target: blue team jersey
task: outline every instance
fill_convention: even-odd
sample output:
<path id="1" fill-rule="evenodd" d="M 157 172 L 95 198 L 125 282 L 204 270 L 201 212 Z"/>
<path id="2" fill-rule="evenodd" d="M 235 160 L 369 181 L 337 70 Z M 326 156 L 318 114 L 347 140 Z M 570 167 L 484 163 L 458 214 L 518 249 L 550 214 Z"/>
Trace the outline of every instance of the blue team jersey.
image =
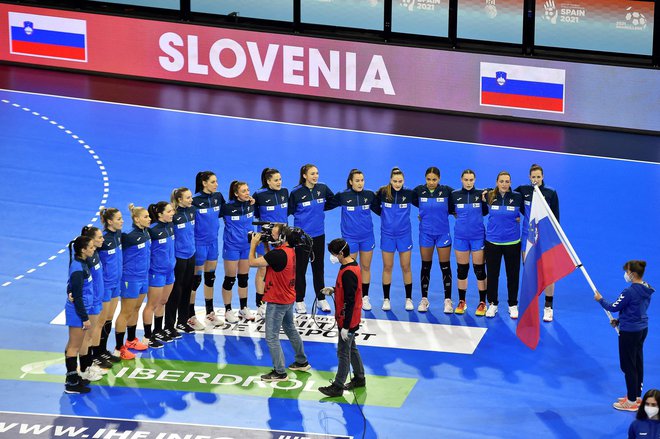
<path id="1" fill-rule="evenodd" d="M 94 296 L 94 283 L 92 275 L 86 262 L 76 258 L 69 264 L 69 273 L 67 285 L 67 292 L 71 294 L 74 300 L 73 304 L 67 299 L 65 303 L 65 307 L 73 307 L 78 315 L 83 321 L 88 319 L 86 310 L 93 306 Z M 77 278 L 77 283 L 73 278 Z"/>
<path id="2" fill-rule="evenodd" d="M 344 239 L 355 241 L 360 241 L 369 238 L 373 238 L 372 206 L 375 202 L 376 196 L 372 190 L 364 189 L 358 193 L 351 188 L 338 193 L 330 203 L 331 207 L 337 206 L 341 207 L 341 219 L 340 224 L 341 234 Z"/>
<path id="3" fill-rule="evenodd" d="M 274 222 L 288 224 L 288 208 L 289 192 L 285 187 L 277 191 L 272 190 L 268 188 L 261 188 L 252 195 L 255 200 L 254 206 L 254 210 L 255 217 L 262 221 Z M 257 230 L 261 230 L 260 226 Z"/>
<path id="4" fill-rule="evenodd" d="M 254 211 L 254 205 L 250 204 L 250 201 L 243 202 L 236 200 L 231 200 L 224 204 L 221 210 L 221 215 L 224 219 L 225 225 L 223 236 L 223 242 L 226 250 L 240 250 L 251 247 L 248 239 L 248 232 L 253 231 Z"/>
<path id="5" fill-rule="evenodd" d="M 148 229 L 141 229 L 134 224 L 132 230 L 128 233 L 122 233 L 123 261 L 123 281 L 144 281 L 148 279 L 151 253 L 151 241 Z"/>
<path id="6" fill-rule="evenodd" d="M 323 183 L 318 183 L 311 189 L 304 185 L 297 185 L 291 192 L 289 199 L 288 213 L 294 215 L 294 226 L 302 229 L 313 238 L 324 234 L 324 228 L 325 210 L 329 210 L 333 207 L 325 204 L 334 197 L 334 193 Z"/>
<path id="7" fill-rule="evenodd" d="M 103 275 L 104 285 L 110 288 L 117 287 L 122 278 L 123 266 L 123 259 L 121 237 L 121 232 L 104 230 L 104 242 L 98 253 L 103 267 Z"/>
<path id="8" fill-rule="evenodd" d="M 410 216 L 413 194 L 412 190 L 404 187 L 398 191 L 392 190 L 392 197 L 388 198 L 384 189 L 381 188 L 376 194 L 376 198 L 373 207 L 374 212 L 381 216 L 381 236 L 394 237 L 401 237 L 411 234 L 411 227 Z"/>
<path id="9" fill-rule="evenodd" d="M 102 297 L 105 291 L 104 288 L 104 271 L 103 267 L 98 251 L 95 251 L 94 255 L 86 260 L 87 265 L 90 270 L 92 276 L 94 292 L 96 297 Z"/>
<path id="10" fill-rule="evenodd" d="M 157 222 L 152 224 L 148 231 L 151 239 L 150 260 L 149 272 L 155 274 L 167 274 L 173 272 L 176 263 L 175 252 L 175 237 L 172 223 Z"/>
<path id="11" fill-rule="evenodd" d="M 449 220 L 449 200 L 454 188 L 444 185 L 440 185 L 432 191 L 425 185 L 419 185 L 413 191 L 413 197 L 412 202 L 419 210 L 419 232 L 435 236 L 442 235 L 450 233 Z"/>
<path id="12" fill-rule="evenodd" d="M 531 204 L 534 190 L 534 186 L 530 184 L 518 186 L 514 191 L 522 194 L 525 210 L 523 218 L 522 238 L 526 238 L 528 234 L 529 217 L 528 216 L 531 211 Z M 555 217 L 559 222 L 559 204 L 557 192 L 552 188 L 547 186 L 543 183 L 539 188 Z M 523 243 L 523 245 L 523 251 L 525 248 Z"/>
<path id="13" fill-rule="evenodd" d="M 196 208 L 193 206 L 185 208 L 179 206 L 174 214 L 172 223 L 174 228 L 175 242 L 175 257 L 182 259 L 190 259 L 195 253 L 195 212 Z"/>
<path id="14" fill-rule="evenodd" d="M 469 191 L 462 188 L 452 192 L 450 198 L 449 213 L 457 215 L 454 230 L 455 238 L 463 240 L 477 240 L 485 238 L 485 230 L 483 217 L 487 212 L 486 206 L 482 204 L 481 198 L 482 190 L 474 188 Z"/>
<path id="15" fill-rule="evenodd" d="M 220 220 L 219 221 L 221 207 L 225 204 L 225 200 L 221 193 L 217 192 L 212 194 L 198 193 L 193 198 L 193 205 L 196 209 L 195 216 L 195 236 L 196 244 L 208 244 L 217 243 Z"/>
<path id="16" fill-rule="evenodd" d="M 509 190 L 502 196 L 498 191 L 492 203 L 487 205 L 489 214 L 487 221 L 486 236 L 486 240 L 492 243 L 498 244 L 515 242 L 520 240 L 521 234 L 521 224 L 520 219 L 524 211 L 523 197 L 520 193 Z M 486 195 L 487 200 L 490 195 Z"/>

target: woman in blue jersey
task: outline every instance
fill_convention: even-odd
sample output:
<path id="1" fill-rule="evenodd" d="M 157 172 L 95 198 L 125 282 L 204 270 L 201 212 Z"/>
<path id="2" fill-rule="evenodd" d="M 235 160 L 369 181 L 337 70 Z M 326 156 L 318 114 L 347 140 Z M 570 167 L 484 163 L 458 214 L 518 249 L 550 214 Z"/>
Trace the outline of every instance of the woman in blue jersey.
<path id="1" fill-rule="evenodd" d="M 352 252 L 350 258 L 357 260 L 359 255 L 359 261 L 362 278 L 362 308 L 367 311 L 371 310 L 372 306 L 368 295 L 370 283 L 370 270 L 375 242 L 371 212 L 374 201 L 376 197 L 374 192 L 364 188 L 365 184 L 364 174 L 359 169 L 352 169 L 349 173 L 347 179 L 347 188 L 335 196 L 330 206 L 341 206 L 341 220 L 340 225 L 342 238 L 346 241 Z"/>
<path id="2" fill-rule="evenodd" d="M 93 302 L 93 281 L 86 260 L 94 255 L 95 248 L 91 238 L 83 236 L 79 236 L 69 244 L 69 272 L 67 286 L 67 299 L 65 303 L 65 312 L 66 324 L 69 329 L 69 336 L 65 351 L 66 376 L 65 383 L 65 392 L 73 394 L 88 393 L 91 389 L 86 385 L 90 382 L 82 378 L 77 371 L 79 354 L 81 358 L 81 364 L 86 353 L 81 350 L 85 332 L 92 329 L 91 323 L 88 316 L 88 312 Z"/>
<path id="3" fill-rule="evenodd" d="M 159 201 L 158 203 L 150 204 L 148 208 L 151 225 L 148 229 L 151 240 L 150 262 L 149 269 L 149 287 L 146 305 L 143 310 L 142 316 L 144 328 L 144 338 L 143 343 L 152 348 L 161 348 L 165 343 L 181 337 L 175 330 L 168 332 L 164 330 L 163 325 L 164 308 L 174 285 L 174 268 L 176 263 L 175 252 L 174 232 L 172 222 L 174 211 L 173 207 L 166 201 Z"/>
<path id="4" fill-rule="evenodd" d="M 391 310 L 390 293 L 392 273 L 395 252 L 399 251 L 399 260 L 403 275 L 406 299 L 405 304 L 405 309 L 411 312 L 414 308 L 412 297 L 411 251 L 413 246 L 412 240 L 410 216 L 413 195 L 411 190 L 404 187 L 404 174 L 398 167 L 394 167 L 391 171 L 389 183 L 377 190 L 373 211 L 381 217 L 381 246 L 383 263 L 382 284 L 384 298 L 381 310 L 387 311 Z"/>
<path id="5" fill-rule="evenodd" d="M 135 359 L 135 355 L 129 349 L 144 351 L 149 347 L 141 342 L 136 336 L 137 321 L 140 308 L 148 291 L 151 241 L 148 229 L 151 222 L 147 209 L 135 206 L 131 203 L 129 209 L 133 223 L 131 232 L 121 234 L 123 257 L 123 266 L 121 286 L 121 305 L 120 312 L 115 323 L 115 336 L 116 344 L 115 355 L 125 360 Z M 124 343 L 124 335 L 128 340 Z"/>
<path id="6" fill-rule="evenodd" d="M 294 215 L 294 226 L 302 229 L 313 238 L 312 250 L 309 252 L 301 247 L 296 247 L 296 302 L 295 309 L 297 313 L 306 314 L 306 306 L 304 300 L 306 289 L 306 271 L 311 259 L 314 289 L 319 308 L 328 313 L 331 309 L 321 290 L 324 286 L 324 268 L 325 234 L 324 225 L 325 211 L 330 209 L 328 202 L 334 197 L 334 193 L 324 184 L 318 182 L 319 178 L 318 168 L 312 164 L 306 164 L 300 168 L 299 185 L 293 188 L 289 196 L 288 213 Z"/>
<path id="7" fill-rule="evenodd" d="M 103 236 L 103 244 L 99 250 L 99 255 L 103 268 L 104 291 L 103 304 L 99 319 L 101 328 L 100 345 L 101 357 L 112 362 L 120 362 L 121 358 L 109 352 L 107 348 L 107 342 L 112 329 L 112 323 L 121 292 L 121 282 L 123 267 L 123 263 L 121 239 L 121 231 L 124 222 L 121 212 L 115 208 L 102 208 L 99 213 L 100 221 L 104 227 Z"/>
<path id="8" fill-rule="evenodd" d="M 277 169 L 271 168 L 264 168 L 261 174 L 261 188 L 253 194 L 255 211 L 254 212 L 255 216 L 259 221 L 288 224 L 288 202 L 289 194 L 288 189 L 282 187 L 282 178 L 280 173 Z M 263 301 L 264 289 L 264 279 L 266 272 L 266 267 L 259 267 L 255 276 L 256 300 L 257 312 L 260 317 L 265 317 L 266 305 Z M 260 244 L 257 248 L 257 254 L 262 257 L 265 254 L 264 245 Z M 261 231 L 261 226 L 259 226 L 257 231 Z"/>
<path id="9" fill-rule="evenodd" d="M 201 171 L 196 176 L 195 195 L 193 199 L 193 205 L 196 209 L 195 214 L 195 271 L 191 294 L 189 313 L 189 325 L 198 330 L 204 329 L 205 324 L 198 321 L 195 315 L 194 307 L 196 291 L 202 281 L 202 272 L 204 276 L 204 296 L 206 312 L 205 323 L 212 327 L 224 325 L 224 320 L 214 311 L 214 286 L 216 277 L 215 273 L 218 257 L 218 232 L 220 224 L 220 210 L 225 201 L 221 193 L 217 192 L 218 184 L 217 176 L 212 171 Z"/>
<path id="10" fill-rule="evenodd" d="M 186 186 L 172 190 L 171 202 L 175 212 L 173 218 L 175 241 L 175 257 L 176 261 L 174 271 L 175 278 L 172 291 L 167 301 L 165 313 L 165 328 L 172 333 L 176 330 L 188 333 L 194 332 L 193 328 L 188 324 L 190 296 L 192 288 L 195 263 L 195 240 L 194 235 L 195 209 L 192 205 L 192 193 Z"/>
<path id="11" fill-rule="evenodd" d="M 530 177 L 530 184 L 518 186 L 515 191 L 522 194 L 527 213 L 531 211 L 531 204 L 534 190 L 534 186 L 538 186 L 545 199 L 558 222 L 559 222 L 559 204 L 557 192 L 552 188 L 544 184 L 544 177 L 543 168 L 537 164 L 533 164 L 530 168 L 529 179 Z M 543 319 L 546 322 L 550 322 L 554 319 L 553 302 L 555 285 L 554 283 L 547 286 L 545 290 L 545 301 Z M 522 257 L 524 262 L 529 224 L 529 219 L 526 214 L 523 219 L 523 223 L 521 240 L 522 244 Z"/>
<path id="12" fill-rule="evenodd" d="M 422 268 L 420 278 L 422 298 L 418 306 L 418 312 L 426 312 L 429 307 L 428 293 L 434 248 L 437 252 L 443 280 L 444 292 L 444 313 L 453 314 L 453 304 L 451 299 L 452 287 L 452 276 L 450 262 L 451 248 L 452 244 L 449 227 L 449 200 L 454 188 L 444 185 L 440 185 L 440 170 L 436 167 L 429 167 L 425 173 L 426 184 L 417 186 L 413 191 L 413 205 L 419 208 L 419 242 Z"/>
<path id="13" fill-rule="evenodd" d="M 235 323 L 239 321 L 239 316 L 246 320 L 256 320 L 248 306 L 247 294 L 249 275 L 249 264 L 248 260 L 250 245 L 247 233 L 253 230 L 254 208 L 247 183 L 233 180 L 229 188 L 229 201 L 223 205 L 220 212 L 225 224 L 223 236 L 223 257 L 225 274 L 222 286 L 222 292 L 225 309 L 224 320 L 228 323 Z M 238 293 L 240 305 L 238 317 L 232 308 L 232 287 L 238 279 Z"/>
<path id="14" fill-rule="evenodd" d="M 518 319 L 518 292 L 519 286 L 521 241 L 520 236 L 520 223 L 524 208 L 523 198 L 520 193 L 511 191 L 511 175 L 506 171 L 501 171 L 496 178 L 496 188 L 488 191 L 483 198 L 487 205 L 489 215 L 487 220 L 485 248 L 485 254 L 487 269 L 487 297 L 489 304 L 485 317 L 494 317 L 498 310 L 498 304 L 499 278 L 502 258 L 504 258 L 507 282 L 509 314 L 512 319 Z"/>
<path id="15" fill-rule="evenodd" d="M 482 217 L 487 214 L 487 210 L 482 203 L 482 191 L 475 188 L 476 173 L 468 168 L 462 172 L 461 177 L 462 188 L 451 192 L 449 213 L 455 215 L 456 219 L 454 230 L 454 247 L 457 264 L 457 272 L 459 301 L 455 310 L 455 314 L 464 314 L 467 307 L 465 298 L 467 289 L 467 278 L 469 270 L 470 255 L 472 255 L 473 269 L 477 279 L 479 294 L 479 303 L 475 315 L 484 316 L 486 312 L 486 273 L 484 260 L 485 234 L 485 229 Z"/>

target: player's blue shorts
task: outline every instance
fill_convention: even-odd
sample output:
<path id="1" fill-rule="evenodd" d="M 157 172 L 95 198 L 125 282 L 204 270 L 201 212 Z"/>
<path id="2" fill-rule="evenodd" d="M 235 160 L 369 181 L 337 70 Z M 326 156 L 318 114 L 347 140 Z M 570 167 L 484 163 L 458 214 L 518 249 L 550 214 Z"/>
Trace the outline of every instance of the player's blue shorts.
<path id="1" fill-rule="evenodd" d="M 217 261 L 219 253 L 218 248 L 218 242 L 207 244 L 196 244 L 195 249 L 196 249 L 195 256 L 195 262 L 196 266 L 202 266 L 207 261 Z"/>
<path id="2" fill-rule="evenodd" d="M 163 287 L 166 285 L 170 285 L 174 283 L 174 271 L 167 273 L 155 273 L 149 272 L 149 287 Z"/>
<path id="3" fill-rule="evenodd" d="M 103 302 L 107 302 L 114 298 L 119 297 L 121 293 L 121 291 L 120 286 L 121 282 L 118 282 L 115 286 L 111 287 L 109 287 L 105 286 L 104 296 L 103 298 Z"/>
<path id="4" fill-rule="evenodd" d="M 366 239 L 357 240 L 349 238 L 344 237 L 345 241 L 347 242 L 350 249 L 350 253 L 365 252 L 372 251 L 375 247 L 375 240 L 373 235 L 372 235 Z"/>
<path id="5" fill-rule="evenodd" d="M 81 319 L 78 315 L 75 309 L 75 305 L 67 299 L 65 306 L 65 321 L 67 326 L 74 327 L 84 327 Z M 90 312 L 91 308 L 86 306 L 86 310 L 88 314 L 93 314 Z"/>
<path id="6" fill-rule="evenodd" d="M 454 240 L 454 250 L 459 251 L 479 251 L 484 249 L 485 245 L 484 239 L 469 240 L 465 240 L 456 238 Z"/>
<path id="7" fill-rule="evenodd" d="M 149 281 L 150 280 L 146 279 L 142 281 L 122 281 L 121 286 L 121 297 L 128 299 L 134 299 L 138 298 L 140 294 L 146 294 L 148 291 Z"/>
<path id="8" fill-rule="evenodd" d="M 241 249 L 236 249 L 231 247 L 223 246 L 223 260 L 234 261 L 242 260 L 247 260 L 249 256 L 249 247 Z"/>
<path id="9" fill-rule="evenodd" d="M 411 250 L 413 246 L 411 234 L 398 237 L 389 237 L 381 234 L 381 250 L 387 252 L 392 252 L 398 251 L 399 253 L 406 252 Z"/>
<path id="10" fill-rule="evenodd" d="M 424 232 L 419 232 L 419 247 L 435 247 L 439 248 L 450 247 L 452 244 L 451 237 L 449 233 L 436 235 L 429 234 Z"/>

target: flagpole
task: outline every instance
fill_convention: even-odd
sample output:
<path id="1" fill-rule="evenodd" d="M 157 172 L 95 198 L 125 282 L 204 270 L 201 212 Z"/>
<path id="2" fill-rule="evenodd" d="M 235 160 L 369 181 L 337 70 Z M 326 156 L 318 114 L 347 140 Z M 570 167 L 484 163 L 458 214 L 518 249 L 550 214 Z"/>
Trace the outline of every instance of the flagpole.
<path id="1" fill-rule="evenodd" d="M 586 279 L 593 292 L 597 292 L 596 287 L 586 269 L 583 265 L 560 225 L 546 201 L 538 185 L 534 185 L 534 190 L 538 195 L 537 199 L 540 199 L 543 204 L 551 222 L 567 249 L 577 268 L 580 268 L 580 270 Z M 612 314 L 607 310 L 603 308 L 603 310 L 611 323 L 614 319 Z M 614 327 L 617 333 L 619 333 L 619 327 Z"/>

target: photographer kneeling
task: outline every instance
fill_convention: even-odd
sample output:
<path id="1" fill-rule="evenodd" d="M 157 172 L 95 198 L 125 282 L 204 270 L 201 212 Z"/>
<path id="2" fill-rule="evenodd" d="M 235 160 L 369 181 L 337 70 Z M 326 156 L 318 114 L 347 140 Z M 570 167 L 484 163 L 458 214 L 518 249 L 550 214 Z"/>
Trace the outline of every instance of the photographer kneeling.
<path id="1" fill-rule="evenodd" d="M 296 298 L 295 285 L 295 249 L 290 245 L 291 239 L 291 230 L 285 224 L 276 224 L 272 227 L 271 235 L 265 244 L 266 253 L 261 257 L 256 257 L 256 248 L 262 240 L 262 233 L 253 234 L 250 242 L 249 265 L 253 267 L 266 267 L 264 295 L 263 299 L 266 304 L 265 325 L 266 339 L 273 363 L 273 370 L 267 374 L 261 376 L 262 381 L 284 381 L 288 379 L 285 368 L 284 356 L 279 339 L 280 328 L 283 328 L 295 352 L 295 362 L 290 365 L 289 369 L 299 371 L 305 371 L 311 368 L 304 351 L 303 343 L 294 322 L 293 315 L 293 306 Z M 272 244 L 275 248 L 268 252 L 268 244 Z"/>

